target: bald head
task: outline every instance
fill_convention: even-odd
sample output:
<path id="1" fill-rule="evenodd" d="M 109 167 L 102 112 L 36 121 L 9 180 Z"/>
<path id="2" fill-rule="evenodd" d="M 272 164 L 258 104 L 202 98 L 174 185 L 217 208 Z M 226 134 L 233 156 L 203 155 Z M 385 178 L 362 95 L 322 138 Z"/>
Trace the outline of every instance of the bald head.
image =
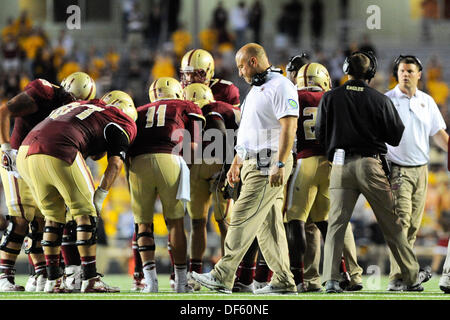
<path id="1" fill-rule="evenodd" d="M 239 71 L 239 76 L 244 78 L 246 82 L 251 83 L 251 79 L 255 74 L 263 72 L 270 67 L 270 64 L 266 53 L 264 49 L 261 45 L 254 43 L 248 43 L 239 49 L 235 57 L 237 67 Z"/>

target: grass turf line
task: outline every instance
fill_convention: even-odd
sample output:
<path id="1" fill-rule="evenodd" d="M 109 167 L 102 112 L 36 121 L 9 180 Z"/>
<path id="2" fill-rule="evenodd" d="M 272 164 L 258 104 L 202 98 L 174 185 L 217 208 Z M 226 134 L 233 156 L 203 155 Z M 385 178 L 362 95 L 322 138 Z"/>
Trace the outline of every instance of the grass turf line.
<path id="1" fill-rule="evenodd" d="M 425 290 L 422 292 L 390 292 L 386 291 L 388 280 L 387 276 L 383 276 L 377 282 L 373 277 L 367 276 L 363 276 L 363 281 L 364 289 L 357 292 L 346 292 L 339 294 L 328 294 L 324 292 L 318 293 L 303 293 L 296 295 L 267 295 L 259 296 L 248 293 L 221 294 L 203 287 L 200 292 L 181 294 L 174 293 L 171 289 L 169 283 L 169 276 L 165 274 L 158 275 L 159 287 L 159 292 L 155 293 L 147 294 L 131 291 L 132 277 L 124 274 L 122 275 L 107 275 L 102 279 L 110 285 L 121 287 L 121 293 L 108 293 L 86 294 L 77 293 L 63 294 L 53 294 L 29 292 L 0 292 L 0 300 L 450 300 L 450 294 L 445 294 L 438 288 L 439 276 L 435 276 L 426 283 L 423 284 Z M 16 275 L 16 283 L 25 286 L 28 276 L 24 275 Z"/>

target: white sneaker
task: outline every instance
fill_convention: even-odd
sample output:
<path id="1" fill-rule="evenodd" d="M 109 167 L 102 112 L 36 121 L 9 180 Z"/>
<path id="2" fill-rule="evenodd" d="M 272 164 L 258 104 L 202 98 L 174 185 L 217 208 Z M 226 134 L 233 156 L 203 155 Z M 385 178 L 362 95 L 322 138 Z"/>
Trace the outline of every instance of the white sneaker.
<path id="1" fill-rule="evenodd" d="M 24 287 L 19 285 L 15 284 L 14 279 L 14 275 L 6 274 L 1 272 L 0 277 L 0 292 L 13 292 L 24 291 L 25 289 Z"/>
<path id="2" fill-rule="evenodd" d="M 63 275 L 59 278 L 54 280 L 51 280 L 47 279 L 45 284 L 44 291 L 44 292 L 49 293 L 70 293 L 71 291 L 66 288 L 65 288 Z"/>
<path id="3" fill-rule="evenodd" d="M 47 280 L 47 278 L 46 274 L 39 274 L 37 278 L 36 285 L 36 292 L 44 292 L 45 285 Z"/>
<path id="4" fill-rule="evenodd" d="M 442 275 L 439 281 L 439 288 L 445 293 L 450 293 L 450 274 L 442 274 Z"/>
<path id="5" fill-rule="evenodd" d="M 201 289 L 201 284 L 193 279 L 192 276 L 192 272 L 189 272 L 187 273 L 188 285 L 193 288 L 194 291 L 200 291 Z"/>
<path id="6" fill-rule="evenodd" d="M 82 283 L 81 274 L 81 266 L 76 265 L 72 265 L 70 266 L 66 266 L 65 271 L 65 276 L 66 274 L 65 281 L 65 287 L 70 290 L 74 292 L 80 292 L 81 290 L 81 281 Z"/>
<path id="7" fill-rule="evenodd" d="M 192 278 L 198 282 L 202 285 L 212 290 L 214 290 L 222 293 L 231 294 L 232 292 L 231 290 L 227 288 L 224 284 L 215 278 L 211 273 L 211 272 L 207 273 L 199 274 L 194 271 L 192 273 Z"/>
<path id="8" fill-rule="evenodd" d="M 255 290 L 263 288 L 267 285 L 267 282 L 259 282 L 255 280 L 254 279 L 253 284 Z"/>
<path id="9" fill-rule="evenodd" d="M 102 275 L 98 274 L 97 276 L 87 280 L 83 280 L 82 282 L 81 291 L 83 293 L 98 293 L 96 292 L 105 293 L 113 293 L 120 292 L 120 288 L 116 287 L 110 286 L 101 280 Z"/>
<path id="10" fill-rule="evenodd" d="M 30 276 L 27 281 L 25 288 L 25 291 L 28 292 L 36 292 L 37 282 L 36 275 L 30 275 Z"/>
<path id="11" fill-rule="evenodd" d="M 247 293 L 253 293 L 255 289 L 254 290 L 254 286 L 253 281 L 251 284 L 247 285 L 244 284 L 240 282 L 235 282 L 233 287 L 232 292 Z"/>
<path id="12" fill-rule="evenodd" d="M 25 287 L 25 291 L 30 292 L 43 292 L 45 288 L 45 286 L 47 279 L 46 275 L 42 272 L 34 275 L 30 276 L 27 282 Z"/>
<path id="13" fill-rule="evenodd" d="M 158 291 L 158 281 L 157 279 L 152 281 L 142 280 L 142 283 L 144 284 L 144 288 L 139 292 L 146 293 L 157 293 Z"/>
<path id="14" fill-rule="evenodd" d="M 389 291 L 402 291 L 406 290 L 406 285 L 399 279 L 397 279 L 390 282 L 389 283 L 387 289 Z"/>
<path id="15" fill-rule="evenodd" d="M 295 285 L 291 287 L 281 286 L 283 287 L 275 286 L 274 286 L 269 283 L 264 287 L 260 289 L 255 290 L 253 294 L 288 294 L 297 295 L 297 288 Z"/>

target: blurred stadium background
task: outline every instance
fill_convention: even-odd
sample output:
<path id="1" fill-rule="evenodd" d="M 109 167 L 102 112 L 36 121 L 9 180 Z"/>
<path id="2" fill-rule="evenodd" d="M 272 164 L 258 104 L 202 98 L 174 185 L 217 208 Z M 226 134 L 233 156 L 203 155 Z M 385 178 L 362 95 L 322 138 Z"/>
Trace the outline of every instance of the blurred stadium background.
<path id="1" fill-rule="evenodd" d="M 0 99 L 3 103 L 21 91 L 31 79 L 42 78 L 57 84 L 67 75 L 75 71 L 88 72 L 96 82 L 98 98 L 111 89 L 125 90 L 132 95 L 137 107 L 148 102 L 148 87 L 154 78 L 165 76 L 178 77 L 178 69 L 181 58 L 188 49 L 200 47 L 212 52 L 216 62 L 215 73 L 217 77 L 233 81 L 240 89 L 242 102 L 248 89 L 244 81 L 238 78 L 234 61 L 234 53 L 243 43 L 257 41 L 265 47 L 273 64 L 283 68 L 291 56 L 306 51 L 313 61 L 318 61 L 328 67 L 335 87 L 345 80 L 341 66 L 347 54 L 357 49 L 374 50 L 379 62 L 378 74 L 370 84 L 383 92 L 396 85 L 391 73 L 393 60 L 400 54 L 412 54 L 418 56 L 426 67 L 420 87 L 433 96 L 449 127 L 450 35 L 450 0 L 382 0 L 378 1 L 358 0 L 245 0 L 88 0 L 0 0 L 1 55 L 0 60 Z M 433 272 L 440 274 L 450 229 L 450 197 L 446 155 L 433 146 L 431 156 L 428 198 L 420 232 L 415 246 L 422 266 L 431 264 Z M 123 174 L 108 196 L 102 216 L 102 225 L 99 244 L 98 270 L 105 273 L 133 273 L 131 244 L 133 221 L 125 179 Z M 361 196 L 352 218 L 360 263 L 366 271 L 368 265 L 378 265 L 383 273 L 388 272 L 387 248 L 367 201 Z M 167 232 L 161 212 L 161 205 L 155 205 L 155 230 L 159 273 L 169 272 L 169 259 L 167 251 Z M 220 244 L 218 229 L 212 220 L 208 226 L 208 246 L 204 268 L 205 272 L 218 257 Z M 77 5 L 80 10 L 80 29 L 69 29 L 73 11 L 66 12 L 70 5 Z M 94 175 L 98 180 L 106 165 L 104 160 L 89 163 Z M 17 264 L 17 274 L 27 273 L 27 260 L 22 252 Z M 3 193 L 0 198 L 0 211 L 3 216 L 7 213 Z M 186 228 L 189 233 L 189 220 L 186 216 Z"/>

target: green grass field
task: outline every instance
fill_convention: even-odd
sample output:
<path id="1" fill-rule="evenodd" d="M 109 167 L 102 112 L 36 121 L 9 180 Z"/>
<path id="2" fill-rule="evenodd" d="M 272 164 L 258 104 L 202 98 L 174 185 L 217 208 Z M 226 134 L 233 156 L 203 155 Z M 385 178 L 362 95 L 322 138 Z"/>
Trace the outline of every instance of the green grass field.
<path id="1" fill-rule="evenodd" d="M 425 290 L 421 293 L 409 292 L 389 292 L 384 289 L 386 289 L 388 280 L 386 276 L 382 276 L 379 281 L 371 277 L 363 277 L 364 290 L 357 292 L 347 292 L 339 294 L 313 293 L 304 293 L 296 295 L 272 295 L 258 296 L 247 293 L 220 294 L 205 288 L 200 291 L 190 294 L 177 294 L 171 291 L 169 284 L 169 276 L 162 273 L 159 277 L 159 293 L 146 294 L 130 291 L 132 279 L 129 275 L 108 275 L 103 278 L 108 284 L 120 287 L 121 293 L 99 294 L 82 294 L 78 293 L 62 294 L 32 293 L 28 292 L 6 293 L 0 293 L 0 300 L 197 300 L 201 301 L 208 300 L 450 300 L 450 294 L 444 294 L 438 287 L 439 276 L 435 276 L 423 285 Z M 16 275 L 16 283 L 25 286 L 28 277 L 24 275 Z"/>

